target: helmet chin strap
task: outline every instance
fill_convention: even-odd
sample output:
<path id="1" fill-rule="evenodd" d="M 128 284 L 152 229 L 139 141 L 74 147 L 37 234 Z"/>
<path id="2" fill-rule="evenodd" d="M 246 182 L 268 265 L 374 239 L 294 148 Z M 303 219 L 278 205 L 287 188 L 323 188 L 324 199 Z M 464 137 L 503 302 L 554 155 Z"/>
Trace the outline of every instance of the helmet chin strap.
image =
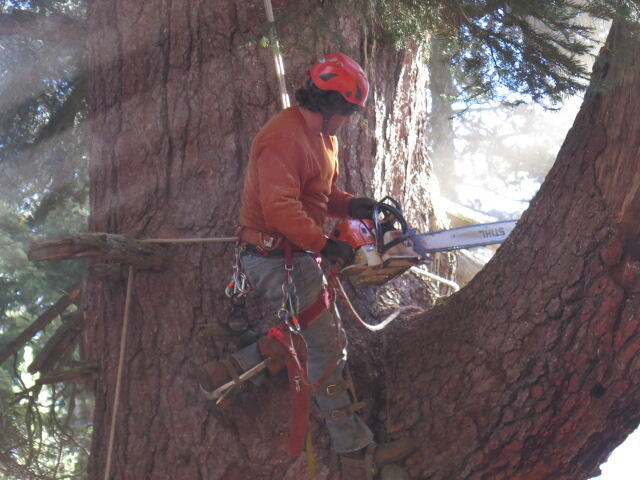
<path id="1" fill-rule="evenodd" d="M 328 128 L 329 122 L 336 112 L 321 111 L 320 113 L 322 114 L 323 119 L 322 130 L 321 130 L 323 134 L 329 134 L 328 132 Z"/>
<path id="2" fill-rule="evenodd" d="M 323 114 L 323 119 L 322 130 L 321 130 L 323 134 L 328 134 L 328 125 L 332 115 Z"/>

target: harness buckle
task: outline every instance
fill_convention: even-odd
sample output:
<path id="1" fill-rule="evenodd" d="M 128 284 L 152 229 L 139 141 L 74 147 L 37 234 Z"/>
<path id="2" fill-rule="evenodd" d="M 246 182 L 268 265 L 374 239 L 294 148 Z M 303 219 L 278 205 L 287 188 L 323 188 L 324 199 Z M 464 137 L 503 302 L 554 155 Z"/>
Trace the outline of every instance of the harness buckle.
<path id="1" fill-rule="evenodd" d="M 286 308 L 281 308 L 277 314 L 278 319 L 282 321 L 282 322 L 292 334 L 301 334 L 302 330 L 297 317 L 293 316 Z"/>
<path id="2" fill-rule="evenodd" d="M 346 389 L 343 383 L 339 383 L 337 384 L 331 384 L 326 387 L 325 391 L 327 396 L 333 396 L 338 394 L 341 393 L 346 390 Z"/>

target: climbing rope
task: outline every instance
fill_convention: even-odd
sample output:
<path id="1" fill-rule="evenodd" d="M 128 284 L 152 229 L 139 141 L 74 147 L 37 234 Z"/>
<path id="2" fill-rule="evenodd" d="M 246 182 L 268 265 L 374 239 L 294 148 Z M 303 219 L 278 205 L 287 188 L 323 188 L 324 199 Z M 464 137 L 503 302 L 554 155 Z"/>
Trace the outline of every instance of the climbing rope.
<path id="1" fill-rule="evenodd" d="M 114 442 L 115 438 L 115 428 L 119 406 L 122 378 L 124 366 L 125 351 L 128 328 L 130 307 L 133 287 L 134 271 L 132 266 L 129 266 L 128 273 L 123 322 L 120 340 L 119 355 L 116 382 L 108 444 L 106 465 L 105 469 L 104 480 L 109 480 L 111 469 Z M 210 238 L 193 238 L 179 239 L 175 238 L 163 239 L 142 239 L 141 242 L 146 243 L 172 244 L 222 242 L 235 242 L 239 239 L 236 237 L 212 237 Z"/>
<path id="2" fill-rule="evenodd" d="M 419 274 L 435 280 L 436 282 L 444 284 L 450 287 L 456 292 L 460 290 L 460 286 L 455 282 L 442 277 L 430 272 L 424 267 L 416 266 L 410 268 L 411 270 Z"/>
<path id="3" fill-rule="evenodd" d="M 132 294 L 134 271 L 132 266 L 129 266 L 127 284 L 123 323 L 121 332 L 120 345 L 115 391 L 107 452 L 107 457 L 104 480 L 109 480 L 111 469 L 111 464 L 113 449 L 115 434 L 115 429 L 120 397 L 126 342 L 128 328 L 130 307 Z"/>
<path id="4" fill-rule="evenodd" d="M 290 107 L 290 102 L 286 87 L 285 76 L 284 63 L 277 34 L 274 26 L 275 20 L 271 0 L 264 0 L 265 10 L 267 19 L 270 24 L 269 31 L 273 57 L 280 94 L 281 109 L 284 109 Z"/>
<path id="5" fill-rule="evenodd" d="M 215 237 L 211 238 L 197 238 L 175 239 L 144 239 L 140 242 L 147 243 L 158 243 L 162 244 L 175 243 L 205 243 L 234 242 L 239 240 L 238 237 Z"/>
<path id="6" fill-rule="evenodd" d="M 331 283 L 336 289 L 344 301 L 348 309 L 354 318 L 360 325 L 369 330 L 376 332 L 381 330 L 388 326 L 392 322 L 401 314 L 412 310 L 416 312 L 416 314 L 424 311 L 421 307 L 415 306 L 406 306 L 398 308 L 379 323 L 374 325 L 369 324 L 365 321 L 362 318 L 355 309 L 337 276 L 333 276 L 330 280 Z"/>

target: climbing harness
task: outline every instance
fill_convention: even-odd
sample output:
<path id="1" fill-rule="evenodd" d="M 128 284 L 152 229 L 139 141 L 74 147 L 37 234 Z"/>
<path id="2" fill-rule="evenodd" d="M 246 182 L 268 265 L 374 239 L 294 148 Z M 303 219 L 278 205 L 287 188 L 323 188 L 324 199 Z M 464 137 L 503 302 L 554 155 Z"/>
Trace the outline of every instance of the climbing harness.
<path id="1" fill-rule="evenodd" d="M 296 294 L 295 284 L 293 282 L 293 272 L 292 249 L 290 241 L 284 239 L 284 281 L 282 285 L 283 299 L 279 310 L 277 313 L 277 318 L 281 321 L 291 334 L 301 335 L 302 331 L 297 315 L 298 307 L 298 298 Z"/>
<path id="2" fill-rule="evenodd" d="M 243 248 L 241 244 L 237 243 L 234 252 L 234 260 L 232 266 L 232 276 L 230 281 L 225 288 L 225 293 L 229 300 L 230 304 L 230 308 L 229 317 L 226 322 L 226 327 L 232 331 L 238 333 L 246 331 L 249 327 L 249 324 L 245 310 L 246 299 L 251 289 L 251 285 L 246 275 L 242 270 L 240 258 Z"/>
<path id="3" fill-rule="evenodd" d="M 225 291 L 226 296 L 230 299 L 233 306 L 240 306 L 244 305 L 247 296 L 251 289 L 250 283 L 246 275 L 241 269 L 240 256 L 242 250 L 241 246 L 237 245 L 234 252 L 234 261 L 232 265 L 233 271 L 231 280 L 227 285 Z"/>

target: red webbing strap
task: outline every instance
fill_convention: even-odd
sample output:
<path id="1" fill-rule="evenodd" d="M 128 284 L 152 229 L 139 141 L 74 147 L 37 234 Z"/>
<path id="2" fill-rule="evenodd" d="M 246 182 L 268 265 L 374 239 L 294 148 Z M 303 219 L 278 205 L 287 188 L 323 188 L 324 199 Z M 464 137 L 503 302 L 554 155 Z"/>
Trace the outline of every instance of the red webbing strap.
<path id="1" fill-rule="evenodd" d="M 332 303 L 333 297 L 330 290 L 324 285 L 318 297 L 314 302 L 299 313 L 298 320 L 302 329 L 304 330 L 324 312 L 329 309 Z"/>
<path id="2" fill-rule="evenodd" d="M 291 426 L 287 449 L 289 455 L 298 456 L 304 448 L 305 436 L 307 431 L 310 411 L 310 388 L 308 384 L 306 370 L 306 345 L 303 338 L 275 326 L 268 331 L 268 337 L 278 342 L 283 346 L 286 353 L 285 362 L 287 368 L 292 406 Z"/>

